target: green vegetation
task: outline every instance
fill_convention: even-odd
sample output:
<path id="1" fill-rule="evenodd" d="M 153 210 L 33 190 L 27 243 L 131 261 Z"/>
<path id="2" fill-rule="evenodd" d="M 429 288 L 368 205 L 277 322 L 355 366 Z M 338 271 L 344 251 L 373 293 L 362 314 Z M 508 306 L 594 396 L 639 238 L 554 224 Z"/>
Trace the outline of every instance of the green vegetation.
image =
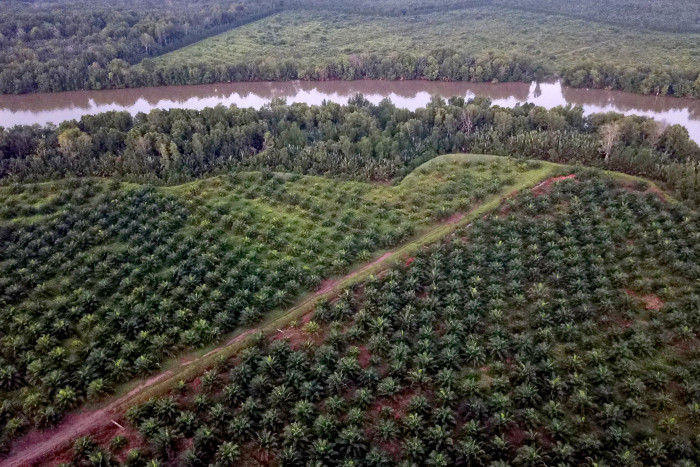
<path id="1" fill-rule="evenodd" d="M 524 12 L 501 7 L 486 6 L 454 11 L 402 17 L 367 17 L 361 14 L 355 15 L 306 11 L 281 13 L 213 37 L 158 58 L 157 62 L 166 65 L 243 65 L 258 64 L 263 70 L 291 60 L 299 72 L 299 78 L 313 78 L 318 68 L 341 57 L 377 55 L 382 58 L 389 57 L 392 65 L 426 55 L 438 49 L 445 48 L 464 55 L 481 56 L 491 53 L 500 57 L 526 57 L 550 73 L 559 72 L 590 61 L 628 68 L 642 64 L 656 69 L 697 68 L 700 63 L 700 34 L 675 34 L 644 30 L 621 30 L 617 27 L 558 16 Z M 407 74 L 396 77 L 413 78 L 415 66 L 405 66 Z M 488 81 L 490 77 L 476 75 L 465 80 Z M 380 69 L 380 76 L 387 74 Z"/>
<path id="2" fill-rule="evenodd" d="M 114 74 L 119 74 L 144 58 L 158 55 L 279 11 L 279 3 L 263 0 L 241 0 L 234 3 L 220 0 L 169 0 L 167 9 L 159 2 L 152 0 L 130 0 L 115 2 L 104 0 L 5 0 L 0 5 L 0 93 L 48 92 L 81 89 L 101 89 L 109 86 Z"/>
<path id="3" fill-rule="evenodd" d="M 26 3 L 12 0 L 0 8 L 0 65 L 0 93 L 10 93 L 267 80 L 390 79 L 458 80 L 479 82 L 500 81 L 527 81 L 558 76 L 572 86 L 620 89 L 646 94 L 700 97 L 700 8 L 693 0 L 618 1 L 582 0 L 571 6 L 568 1 L 494 0 L 407 1 L 387 0 L 352 2 L 332 0 L 243 1 L 233 6 L 214 0 L 190 2 L 175 0 L 166 10 L 148 0 L 130 0 L 115 11 L 102 1 L 87 4 L 79 0 L 65 0 L 60 11 L 23 8 Z"/>
<path id="4" fill-rule="evenodd" d="M 71 466 L 248 465 L 487 465 L 492 466 L 597 465 L 690 467 L 700 462 L 700 149 L 679 125 L 665 127 L 647 118 L 609 113 L 584 116 L 582 108 L 496 107 L 485 99 L 435 99 L 418 111 L 399 110 L 388 99 L 375 106 L 358 94 L 346 105 L 290 105 L 278 100 L 258 110 L 221 107 L 141 113 L 110 112 L 49 126 L 0 127 L 0 434 L 0 455 L 27 431 L 55 426 L 65 414 L 115 393 L 128 394 L 17 459 L 49 455 L 68 459 L 59 442 L 90 430 L 98 416 L 115 417 L 116 437 L 105 430 L 73 440 Z M 562 0 L 275 0 L 226 2 L 222 0 L 130 0 L 114 5 L 104 0 L 9 0 L 0 4 L 0 93 L 112 88 L 241 80 L 412 79 L 483 81 L 523 81 L 556 76 L 575 86 L 607 87 L 649 94 L 700 97 L 700 6 L 690 0 L 582 0 L 574 5 Z M 136 379 L 153 374 L 165 364 L 173 368 L 156 379 L 129 393 Z"/>
<path id="5" fill-rule="evenodd" d="M 304 292 L 317 288 L 323 279 L 345 272 L 354 264 L 370 260 L 377 251 L 403 243 L 432 224 L 455 214 L 470 211 L 478 202 L 509 192 L 521 176 L 530 177 L 531 164 L 484 156 L 465 156 L 433 161 L 395 187 L 288 174 L 247 172 L 158 189 L 89 179 L 0 187 L 2 232 L 0 251 L 0 295 L 3 305 L 0 318 L 7 325 L 0 339 L 0 389 L 3 401 L 3 439 L 13 438 L 30 426 L 49 427 L 84 399 L 97 400 L 118 384 L 155 370 L 162 360 L 186 348 L 199 348 L 242 326 L 250 326 L 274 309 L 286 308 Z M 533 180 L 544 177 L 548 168 L 533 172 Z"/>
<path id="6" fill-rule="evenodd" d="M 697 308 L 699 290 L 700 216 L 681 204 L 665 202 L 642 181 L 624 185 L 590 170 L 579 170 L 565 180 L 551 181 L 506 201 L 500 210 L 461 229 L 456 236 L 423 251 L 382 275 L 347 289 L 335 301 L 319 303 L 313 314 L 270 339 L 261 338 L 233 358 L 219 363 L 193 382 L 184 382 L 167 395 L 128 410 L 126 418 L 141 434 L 143 447 L 129 451 L 127 465 L 144 465 L 148 459 L 185 465 L 303 465 L 311 462 L 326 465 L 524 465 L 694 465 L 700 462 L 700 319 Z M 74 449 L 77 464 L 98 453 L 109 459 L 108 450 L 81 438 Z"/>
<path id="7" fill-rule="evenodd" d="M 575 2 L 571 2 L 563 0 L 494 0 L 494 4 L 546 14 L 553 14 L 618 25 L 630 29 L 640 28 L 664 31 L 700 33 L 700 4 L 693 0 L 616 0 L 612 2 L 605 0 L 582 0 Z"/>
<path id="8" fill-rule="evenodd" d="M 400 180 L 420 164 L 442 154 L 457 152 L 488 154 L 594 166 L 652 178 L 692 205 L 698 202 L 700 147 L 689 139 L 687 130 L 678 125 L 665 127 L 649 118 L 608 113 L 583 116 L 582 108 L 557 108 L 549 110 L 531 105 L 523 105 L 510 109 L 491 106 L 489 100 L 435 99 L 425 108 L 412 111 L 396 108 L 388 100 L 374 106 L 361 96 L 354 96 L 347 105 L 328 104 L 320 106 L 298 104 L 287 106 L 277 100 L 261 110 L 217 107 L 200 111 L 176 109 L 132 116 L 125 112 L 110 112 L 81 118 L 79 122 L 65 122 L 58 127 L 17 127 L 0 130 L 0 180 L 23 182 L 75 176 L 114 176 L 137 182 L 155 184 L 176 183 L 235 170 L 266 170 L 370 181 Z"/>
<path id="9" fill-rule="evenodd" d="M 278 318 L 305 292 L 317 289 L 322 280 L 369 260 L 383 250 L 407 242 L 412 249 L 454 232 L 455 213 L 472 212 L 471 223 L 496 206 L 501 197 L 549 175 L 553 165 L 525 162 L 531 159 L 593 166 L 651 177 L 684 203 L 674 208 L 692 220 L 697 199 L 699 148 L 679 125 L 665 128 L 650 119 L 609 114 L 584 116 L 581 108 L 542 109 L 528 104 L 510 110 L 491 106 L 489 100 L 437 99 L 415 112 L 395 108 L 388 100 L 374 106 L 358 95 L 347 105 L 289 106 L 276 102 L 260 110 L 217 107 L 201 111 L 171 110 L 131 116 L 113 111 L 52 127 L 17 127 L 0 131 L 0 277 L 1 320 L 7 324 L 0 335 L 0 416 L 4 446 L 32 426 L 49 427 L 87 400 L 98 400 L 121 384 L 149 374 L 187 349 L 210 346 L 226 333 L 234 334 L 265 317 Z M 506 161 L 483 155 L 435 157 L 468 148 L 473 152 L 513 155 Z M 597 209 L 608 209 L 618 201 L 605 198 L 606 185 L 596 184 Z M 313 335 L 326 336 L 328 328 L 319 321 L 304 328 Z M 603 255 L 612 267 L 633 253 L 623 249 L 619 256 Z M 680 258 L 693 262 L 693 246 L 678 245 Z M 537 221 L 537 201 L 527 202 L 523 211 Z M 637 253 L 664 264 L 645 243 Z M 634 219 L 645 228 L 654 228 L 654 221 Z M 529 299 L 516 311 L 529 314 Z M 648 294 L 635 283 L 630 287 L 636 294 Z M 675 242 L 686 231 L 676 224 Z M 637 207 L 634 216 L 646 216 L 646 208 Z M 541 273 L 527 268 L 528 281 Z M 430 224 L 446 219 L 450 222 L 431 229 Z M 539 254 L 529 249 L 525 255 L 537 259 Z M 76 452 L 88 453 L 95 449 L 84 446 Z M 563 208 L 579 206 L 572 198 Z M 439 285 L 435 293 L 450 295 Z M 639 241 L 653 241 L 642 233 Z M 627 184 L 631 177 L 618 175 Z"/>

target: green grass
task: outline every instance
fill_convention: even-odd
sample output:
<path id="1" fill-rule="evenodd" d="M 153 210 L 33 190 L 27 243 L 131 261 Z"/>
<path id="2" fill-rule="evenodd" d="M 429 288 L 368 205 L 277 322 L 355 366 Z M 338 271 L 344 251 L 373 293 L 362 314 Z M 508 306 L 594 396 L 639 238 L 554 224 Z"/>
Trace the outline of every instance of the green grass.
<path id="1" fill-rule="evenodd" d="M 410 17 L 372 17 L 322 12 L 285 12 L 213 37 L 161 57 L 158 61 L 168 64 L 236 64 L 294 59 L 311 67 L 323 64 L 340 56 L 375 53 L 382 56 L 400 53 L 423 54 L 444 47 L 473 54 L 492 53 L 526 56 L 554 71 L 588 61 L 625 66 L 647 65 L 664 69 L 673 67 L 686 68 L 697 67 L 700 60 L 700 34 L 678 34 L 647 30 L 637 30 L 585 20 L 513 10 L 503 7 L 489 6 Z"/>
<path id="2" fill-rule="evenodd" d="M 192 236 L 203 230 L 215 231 L 222 240 L 242 244 L 269 261 L 286 257 L 320 276 L 342 272 L 351 264 L 368 260 L 377 247 L 389 247 L 408 238 L 424 227 L 460 212 L 467 212 L 486 197 L 508 189 L 530 168 L 527 164 L 504 159 L 470 155 L 457 158 L 442 157 L 424 166 L 395 186 L 336 180 L 314 176 L 289 176 L 281 174 L 264 175 L 258 172 L 245 172 L 232 177 L 220 177 L 159 189 L 165 194 L 177 197 L 193 212 L 188 231 Z"/>

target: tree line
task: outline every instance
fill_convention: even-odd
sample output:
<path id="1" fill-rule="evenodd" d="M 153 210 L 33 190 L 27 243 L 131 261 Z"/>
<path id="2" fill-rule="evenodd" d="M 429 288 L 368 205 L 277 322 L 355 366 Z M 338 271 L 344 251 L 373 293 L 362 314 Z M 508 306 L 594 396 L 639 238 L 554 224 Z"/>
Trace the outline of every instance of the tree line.
<path id="1" fill-rule="evenodd" d="M 218 63 L 174 64 L 155 61 L 154 57 L 246 23 L 286 10 L 327 10 L 353 14 L 395 16 L 412 15 L 491 4 L 493 0 L 452 0 L 448 2 L 400 2 L 389 0 L 348 4 L 333 0 L 267 0 L 260 2 L 241 0 L 232 6 L 221 0 L 192 1 L 176 0 L 166 10 L 152 0 L 131 0 L 125 5 L 116 7 L 105 1 L 68 0 L 42 5 L 11 0 L 0 8 L 0 94 L 14 94 L 88 89 L 92 90 L 226 82 L 303 80 L 414 79 L 482 82 L 529 81 L 561 76 L 567 84 L 577 87 L 609 88 L 644 94 L 700 98 L 700 74 L 696 68 L 677 70 L 645 67 L 624 68 L 598 62 L 581 64 L 564 70 L 556 70 L 535 62 L 528 57 L 483 55 L 475 56 L 452 50 L 437 50 L 426 53 L 379 55 L 342 55 L 321 65 L 310 65 L 304 60 L 275 60 L 264 57 L 245 63 Z M 613 12 L 612 18 L 617 18 L 629 9 L 638 12 L 644 21 L 629 20 L 637 27 L 651 27 L 658 8 L 648 11 L 634 7 L 626 8 L 595 6 L 601 11 Z M 537 9 L 525 0 L 513 0 L 506 6 L 521 9 Z M 596 16 L 586 19 L 601 20 Z"/>
<path id="2" fill-rule="evenodd" d="M 282 101 L 275 101 L 259 110 L 219 106 L 202 110 L 175 109 L 167 111 L 157 110 L 132 116 L 125 112 L 108 112 L 62 123 L 58 126 L 19 126 L 0 130 L 0 178 L 6 181 L 33 181 L 72 176 L 115 176 L 148 183 L 174 183 L 242 167 L 370 180 L 399 179 L 421 163 L 438 155 L 453 152 L 486 153 L 602 167 L 652 178 L 665 184 L 683 198 L 695 202 L 700 150 L 681 125 L 664 127 L 650 118 L 609 113 L 584 116 L 581 107 L 560 107 L 550 110 L 527 103 L 511 109 L 492 106 L 488 99 L 452 98 L 447 102 L 436 97 L 427 107 L 411 111 L 395 107 L 388 99 L 375 106 L 358 94 L 345 105 L 329 103 L 319 106 L 301 104 L 287 105 Z"/>
<path id="3" fill-rule="evenodd" d="M 594 63 L 584 63 L 562 70 L 560 74 L 564 83 L 570 86 L 580 88 L 611 89 L 649 95 L 700 98 L 700 74 L 695 70 L 682 70 L 678 69 L 660 70 L 644 66 L 636 67 L 625 67 L 608 64 Z"/>
<path id="4" fill-rule="evenodd" d="M 700 33 L 700 4 L 693 0 L 617 0 L 613 2 L 606 0 L 582 0 L 575 2 L 567 2 L 559 0 L 494 0 L 494 4 L 510 8 L 539 13 L 552 14 L 617 25 L 629 28 L 639 28 L 680 33 Z"/>

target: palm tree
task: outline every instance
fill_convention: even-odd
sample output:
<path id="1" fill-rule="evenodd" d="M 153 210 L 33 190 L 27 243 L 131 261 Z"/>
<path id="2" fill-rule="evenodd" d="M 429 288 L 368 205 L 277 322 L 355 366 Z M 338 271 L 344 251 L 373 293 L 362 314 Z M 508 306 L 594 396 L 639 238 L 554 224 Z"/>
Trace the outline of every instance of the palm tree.
<path id="1" fill-rule="evenodd" d="M 177 450 L 178 443 L 181 437 L 180 434 L 168 428 L 162 428 L 154 435 L 151 441 L 152 446 L 157 456 L 166 460 L 169 461 L 173 459 Z"/>
<path id="2" fill-rule="evenodd" d="M 340 451 L 346 456 L 353 458 L 358 458 L 366 452 L 367 448 L 367 444 L 363 436 L 361 429 L 355 426 L 349 426 L 341 431 L 338 436 L 338 443 L 340 447 Z"/>
<path id="3" fill-rule="evenodd" d="M 327 439 L 322 437 L 319 437 L 312 442 L 310 450 L 311 459 L 325 464 L 330 463 L 332 459 L 334 459 L 337 454 L 334 444 Z"/>
<path id="4" fill-rule="evenodd" d="M 456 450 L 459 460 L 463 462 L 468 466 L 475 466 L 484 465 L 486 458 L 486 453 L 480 443 L 472 437 L 468 437 L 457 443 Z"/>
<path id="5" fill-rule="evenodd" d="M 66 411 L 73 407 L 78 401 L 78 397 L 73 388 L 67 386 L 63 388 L 59 389 L 55 396 L 55 402 L 58 409 L 62 411 Z"/>
<path id="6" fill-rule="evenodd" d="M 418 463 L 422 460 L 425 453 L 425 446 L 423 442 L 420 438 L 416 437 L 412 437 L 404 440 L 402 444 L 402 449 L 405 456 L 412 462 Z"/>
<path id="7" fill-rule="evenodd" d="M 110 455 L 100 450 L 97 450 L 89 455 L 88 459 L 92 467 L 110 467 L 119 464 L 114 461 Z"/>
<path id="8" fill-rule="evenodd" d="M 73 443 L 72 451 L 73 453 L 73 458 L 76 460 L 84 459 L 88 457 L 97 447 L 97 445 L 93 439 L 87 436 L 83 436 L 76 439 Z"/>
<path id="9" fill-rule="evenodd" d="M 449 455 L 441 451 L 433 450 L 430 454 L 425 464 L 434 467 L 446 467 L 452 464 L 452 462 Z"/>
<path id="10" fill-rule="evenodd" d="M 179 414 L 174 423 L 175 426 L 179 432 L 188 437 L 193 436 L 199 426 L 199 419 L 195 415 L 195 414 L 189 411 L 184 411 Z"/>
<path id="11" fill-rule="evenodd" d="M 382 418 L 376 422 L 375 428 L 375 432 L 379 440 L 384 441 L 382 442 L 390 441 L 397 438 L 399 434 L 399 428 L 397 424 L 393 419 L 389 418 Z"/>
<path id="12" fill-rule="evenodd" d="M 315 418 L 315 409 L 314 405 L 310 402 L 306 400 L 301 400 L 294 405 L 291 412 L 295 419 L 300 422 L 307 425 Z"/>
<path id="13" fill-rule="evenodd" d="M 515 462 L 520 465 L 528 466 L 545 465 L 543 458 L 541 454 L 537 448 L 527 445 L 526 445 L 519 448 L 516 453 Z"/>
<path id="14" fill-rule="evenodd" d="M 225 441 L 218 446 L 215 457 L 217 464 L 223 467 L 231 467 L 235 465 L 240 458 L 241 454 L 240 447 L 236 444 L 230 441 Z"/>
<path id="15" fill-rule="evenodd" d="M 263 460 L 267 462 L 272 453 L 278 446 L 277 439 L 273 433 L 263 428 L 258 434 L 257 438 L 257 442 L 261 449 L 262 453 Z"/>

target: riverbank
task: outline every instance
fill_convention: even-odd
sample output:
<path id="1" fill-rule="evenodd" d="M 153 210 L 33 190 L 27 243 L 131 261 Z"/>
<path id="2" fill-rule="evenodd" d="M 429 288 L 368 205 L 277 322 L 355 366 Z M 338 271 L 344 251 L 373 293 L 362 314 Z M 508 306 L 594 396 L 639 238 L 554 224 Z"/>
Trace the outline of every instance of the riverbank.
<path id="1" fill-rule="evenodd" d="M 526 101 L 550 109 L 557 106 L 581 105 L 586 113 L 612 112 L 647 116 L 665 124 L 679 124 L 687 128 L 692 139 L 700 141 L 700 100 L 666 97 L 646 96 L 619 91 L 570 88 L 558 82 L 546 83 L 476 83 L 420 81 L 359 80 L 314 82 L 302 81 L 234 83 L 224 83 L 207 85 L 175 86 L 95 91 L 80 91 L 0 96 L 0 121 L 6 126 L 57 123 L 107 111 L 126 111 L 133 115 L 155 109 L 185 108 L 198 110 L 218 105 L 260 108 L 275 99 L 284 99 L 289 103 L 303 103 L 317 106 L 326 101 L 346 104 L 349 99 L 359 93 L 372 103 L 378 103 L 387 97 L 398 107 L 413 111 L 428 104 L 434 95 L 447 99 L 454 96 L 467 98 L 484 97 L 491 99 L 494 105 L 511 108 Z"/>

